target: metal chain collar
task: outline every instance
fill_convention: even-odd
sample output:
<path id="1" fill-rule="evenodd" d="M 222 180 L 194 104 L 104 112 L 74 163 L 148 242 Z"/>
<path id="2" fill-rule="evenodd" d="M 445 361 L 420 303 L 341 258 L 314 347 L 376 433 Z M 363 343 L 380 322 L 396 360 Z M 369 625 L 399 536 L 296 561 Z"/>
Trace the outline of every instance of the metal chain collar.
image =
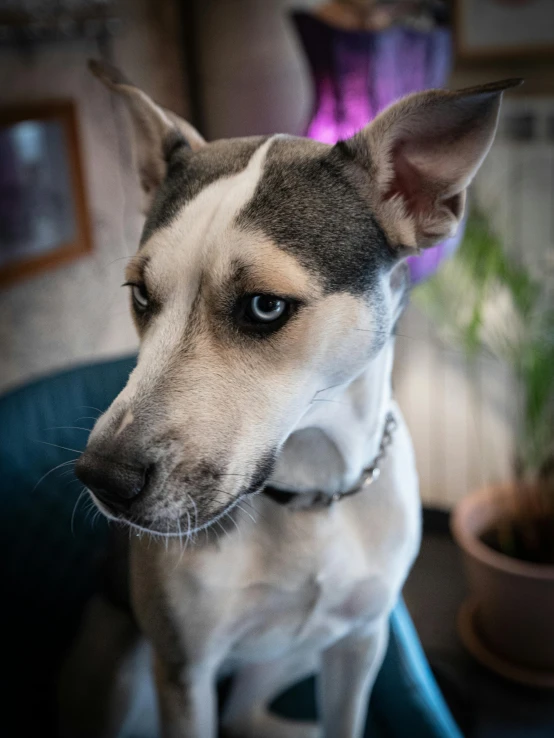
<path id="1" fill-rule="evenodd" d="M 385 419 L 385 423 L 377 455 L 369 466 L 364 469 L 356 486 L 344 492 L 338 492 L 332 495 L 320 492 L 311 497 L 306 493 L 280 490 L 267 485 L 262 491 L 276 502 L 282 505 L 289 506 L 293 509 L 310 509 L 315 506 L 329 507 L 344 498 L 353 495 L 366 489 L 380 477 L 380 464 L 386 456 L 387 450 L 392 442 L 393 434 L 397 427 L 397 422 L 392 412 L 388 412 Z"/>
<path id="2" fill-rule="evenodd" d="M 393 434 L 397 427 L 397 422 L 392 412 L 388 412 L 386 416 L 384 429 L 377 455 L 369 466 L 364 469 L 357 485 L 346 492 L 338 492 L 330 496 L 321 494 L 317 496 L 316 500 L 329 506 L 339 501 L 343 498 L 357 493 L 368 488 L 374 482 L 380 477 L 380 464 L 386 456 L 387 450 L 392 442 Z"/>

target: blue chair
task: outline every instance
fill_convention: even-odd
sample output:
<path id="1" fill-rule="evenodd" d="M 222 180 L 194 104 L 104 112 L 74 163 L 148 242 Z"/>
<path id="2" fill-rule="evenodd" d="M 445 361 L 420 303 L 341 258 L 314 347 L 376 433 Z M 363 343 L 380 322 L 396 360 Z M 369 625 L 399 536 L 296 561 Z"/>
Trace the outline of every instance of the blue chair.
<path id="1" fill-rule="evenodd" d="M 7 688 L 2 690 L 5 736 L 55 736 L 55 688 L 58 669 L 75 633 L 85 603 L 96 585 L 107 534 L 107 523 L 95 513 L 72 472 L 72 462 L 86 445 L 87 429 L 123 387 L 135 361 L 132 357 L 108 362 L 83 366 L 31 383 L 0 398 L 0 551 L 2 555 L 2 631 L 7 641 L 2 666 Z M 365 735 L 374 738 L 462 738 L 453 720 L 431 672 L 405 605 L 400 601 L 391 618 L 391 635 L 388 651 L 373 692 Z M 314 717 L 313 682 L 306 681 L 276 701 L 275 709 L 298 719 Z"/>

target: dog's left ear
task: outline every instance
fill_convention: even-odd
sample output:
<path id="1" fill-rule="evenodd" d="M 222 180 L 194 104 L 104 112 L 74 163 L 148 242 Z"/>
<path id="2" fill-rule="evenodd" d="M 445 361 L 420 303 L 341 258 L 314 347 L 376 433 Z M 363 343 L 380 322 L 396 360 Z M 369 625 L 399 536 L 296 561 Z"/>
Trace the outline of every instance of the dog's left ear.
<path id="1" fill-rule="evenodd" d="M 368 197 L 373 210 L 391 245 L 403 251 L 428 247 L 455 233 L 463 215 L 467 187 L 478 170 L 494 139 L 502 94 L 507 89 L 521 84 L 522 80 L 509 80 L 455 92 L 433 90 L 412 95 L 387 108 L 370 124 L 353 137 L 336 145 L 366 171 L 360 182 Z"/>
<path id="2" fill-rule="evenodd" d="M 118 69 L 104 62 L 89 60 L 89 67 L 93 74 L 101 80 L 110 90 L 122 96 L 126 103 L 130 114 L 135 136 L 137 160 L 140 182 L 149 204 L 156 189 L 164 178 L 167 170 L 167 159 L 170 148 L 181 142 L 193 150 L 205 145 L 204 139 L 191 125 L 173 113 L 159 106 L 141 90 L 128 81 Z"/>

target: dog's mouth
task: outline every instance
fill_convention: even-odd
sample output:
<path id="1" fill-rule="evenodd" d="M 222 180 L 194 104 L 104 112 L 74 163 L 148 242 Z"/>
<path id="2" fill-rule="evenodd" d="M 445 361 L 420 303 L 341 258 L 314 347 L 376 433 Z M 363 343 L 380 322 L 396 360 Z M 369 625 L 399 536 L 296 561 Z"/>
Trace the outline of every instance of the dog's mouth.
<path id="1" fill-rule="evenodd" d="M 220 532 L 227 532 L 228 528 L 236 527 L 235 514 L 240 510 L 252 519 L 252 511 L 249 504 L 246 510 L 246 498 L 250 497 L 258 492 L 264 487 L 262 483 L 258 489 L 245 489 L 224 505 L 210 511 L 199 511 L 199 505 L 191 498 L 193 505 L 175 515 L 150 515 L 144 512 L 135 514 L 130 511 L 125 513 L 116 510 L 100 498 L 98 494 L 89 489 L 88 491 L 93 501 L 100 511 L 110 520 L 136 531 L 138 535 L 144 534 L 172 538 L 180 538 L 186 540 L 194 540 L 198 533 L 210 530 L 216 526 Z"/>

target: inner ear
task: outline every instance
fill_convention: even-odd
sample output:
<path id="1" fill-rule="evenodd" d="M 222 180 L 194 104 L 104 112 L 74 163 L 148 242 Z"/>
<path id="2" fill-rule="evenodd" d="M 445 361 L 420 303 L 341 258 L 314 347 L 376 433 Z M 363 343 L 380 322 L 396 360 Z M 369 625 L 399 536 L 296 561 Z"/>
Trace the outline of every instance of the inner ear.
<path id="1" fill-rule="evenodd" d="M 461 221 L 464 213 L 465 205 L 465 190 L 464 192 L 458 193 L 450 197 L 443 200 L 443 204 L 452 214 L 458 221 Z"/>
<path id="2" fill-rule="evenodd" d="M 389 200 L 396 197 L 401 197 L 404 201 L 408 210 L 416 214 L 423 212 L 430 209 L 433 197 L 429 186 L 416 167 L 412 165 L 404 153 L 405 144 L 402 142 L 393 147 L 391 154 L 393 165 L 393 174 L 387 190 L 384 195 L 384 200 Z"/>
<path id="3" fill-rule="evenodd" d="M 404 150 L 406 146 L 403 142 L 393 148 L 392 155 L 394 173 L 383 199 L 388 200 L 401 197 L 407 210 L 416 221 L 423 222 L 432 220 L 433 211 L 439 206 L 445 208 L 456 220 L 460 221 L 463 215 L 465 201 L 464 190 L 450 195 L 451 183 L 440 180 L 440 174 L 431 179 L 428 174 L 412 163 Z M 424 238 L 433 237 L 433 232 L 421 233 Z M 422 143 L 421 150 L 425 149 Z"/>

